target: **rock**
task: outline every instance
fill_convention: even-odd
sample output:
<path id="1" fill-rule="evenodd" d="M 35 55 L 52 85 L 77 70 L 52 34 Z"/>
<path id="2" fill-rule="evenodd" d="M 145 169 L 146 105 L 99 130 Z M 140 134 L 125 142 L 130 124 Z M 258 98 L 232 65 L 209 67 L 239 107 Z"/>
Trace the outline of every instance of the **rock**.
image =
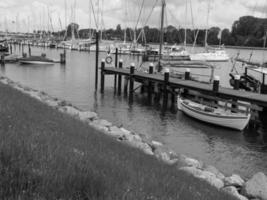
<path id="1" fill-rule="evenodd" d="M 52 99 L 47 99 L 43 101 L 49 106 L 52 107 L 57 107 L 58 106 L 58 102 Z"/>
<path id="2" fill-rule="evenodd" d="M 156 149 L 154 152 L 154 155 L 160 160 L 166 163 L 171 165 L 176 163 L 178 161 L 177 157 L 176 159 L 171 158 L 170 154 L 169 153 L 165 151 L 161 151 L 160 149 Z"/>
<path id="3" fill-rule="evenodd" d="M 256 174 L 253 177 L 245 183 L 241 191 L 241 195 L 242 194 L 250 198 L 258 198 L 262 200 L 267 200 L 267 178 L 264 173 L 260 172 Z"/>
<path id="4" fill-rule="evenodd" d="M 97 119 L 97 114 L 95 112 L 85 111 L 81 111 L 80 113 L 79 111 L 79 116 L 80 120 L 84 121 L 88 120 L 92 120 Z"/>
<path id="5" fill-rule="evenodd" d="M 122 127 L 120 127 L 121 131 L 125 132 L 124 133 L 124 135 L 131 135 L 131 131 L 128 130 Z"/>
<path id="6" fill-rule="evenodd" d="M 209 165 L 205 167 L 204 170 L 212 173 L 216 175 L 216 177 L 222 180 L 224 180 L 225 176 L 215 167 L 211 165 Z"/>
<path id="7" fill-rule="evenodd" d="M 30 91 L 31 92 L 27 92 L 30 96 L 40 101 L 41 101 L 41 98 L 38 92 Z"/>
<path id="8" fill-rule="evenodd" d="M 203 165 L 203 163 L 195 159 L 191 158 L 188 157 L 184 155 L 180 155 L 178 159 L 179 163 L 179 165 L 183 167 L 184 166 L 189 166 L 197 168 L 202 169 Z"/>
<path id="9" fill-rule="evenodd" d="M 157 141 L 152 140 L 154 141 L 150 142 L 155 146 L 163 146 L 163 144 Z"/>
<path id="10" fill-rule="evenodd" d="M 231 175 L 230 177 L 226 177 L 224 180 L 225 185 L 228 186 L 242 187 L 243 186 L 245 182 L 239 175 L 235 174 Z"/>
<path id="11" fill-rule="evenodd" d="M 107 127 L 107 128 L 112 126 L 112 123 L 106 120 L 102 119 L 99 119 L 92 121 L 100 126 L 105 127 Z"/>
<path id="12" fill-rule="evenodd" d="M 223 188 L 222 187 L 222 191 L 223 191 L 235 197 L 239 200 L 247 200 L 249 199 L 244 196 L 239 194 L 236 187 L 232 186 L 228 186 Z"/>
<path id="13" fill-rule="evenodd" d="M 115 126 L 113 126 L 109 127 L 108 135 L 109 134 L 116 137 L 123 137 L 124 136 L 124 132 L 119 128 Z"/>
<path id="14" fill-rule="evenodd" d="M 136 141 L 132 140 L 134 141 L 126 141 L 126 143 L 133 147 L 137 148 L 141 150 L 145 153 L 149 155 L 154 155 L 154 154 L 151 148 L 148 144 L 142 142 Z"/>
<path id="15" fill-rule="evenodd" d="M 182 167 L 178 170 L 181 170 L 187 173 L 192 175 L 197 178 L 201 179 L 205 181 L 211 185 L 217 188 L 218 189 L 222 188 L 224 185 L 223 181 L 217 178 L 215 174 L 212 173 L 207 171 L 203 171 L 195 167 L 191 166 L 187 167 Z"/>

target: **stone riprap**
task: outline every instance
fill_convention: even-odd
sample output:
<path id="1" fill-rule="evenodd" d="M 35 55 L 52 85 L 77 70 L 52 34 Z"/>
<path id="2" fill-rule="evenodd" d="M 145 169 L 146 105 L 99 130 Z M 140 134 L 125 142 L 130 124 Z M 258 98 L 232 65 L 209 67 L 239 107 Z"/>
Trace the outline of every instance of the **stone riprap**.
<path id="1" fill-rule="evenodd" d="M 233 196 L 237 199 L 242 200 L 252 199 L 267 200 L 267 177 L 262 173 L 256 173 L 250 180 L 244 181 L 239 175 L 235 174 L 227 177 L 214 166 L 206 165 L 202 162 L 184 155 L 179 155 L 165 146 L 161 143 L 157 141 L 154 141 L 146 135 L 136 133 L 128 130 L 120 126 L 120 127 L 114 125 L 110 122 L 104 119 L 100 119 L 97 113 L 89 111 L 83 111 L 74 106 L 70 103 L 51 96 L 43 92 L 23 86 L 20 84 L 15 82 L 4 76 L 0 76 L 0 82 L 10 86 L 36 99 L 61 112 L 69 115 L 84 122 L 107 135 L 114 138 L 119 141 L 141 150 L 145 153 L 153 156 L 169 165 L 173 165 L 177 166 L 177 169 L 183 172 L 193 176 L 206 182 L 218 189 L 223 191 Z"/>

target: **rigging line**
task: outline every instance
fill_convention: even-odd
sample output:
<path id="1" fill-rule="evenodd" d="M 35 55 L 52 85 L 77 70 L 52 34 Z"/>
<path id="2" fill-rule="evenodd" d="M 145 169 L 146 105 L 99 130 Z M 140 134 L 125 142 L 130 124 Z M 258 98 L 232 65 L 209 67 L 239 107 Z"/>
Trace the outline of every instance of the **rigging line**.
<path id="1" fill-rule="evenodd" d="M 152 8 L 144 24 L 143 25 L 144 28 L 147 24 L 156 6 L 158 2 L 158 0 L 156 0 L 155 3 Z M 139 34 L 137 38 L 137 41 L 143 33 L 144 35 L 145 33 L 143 29 L 142 30 Z"/>
<path id="2" fill-rule="evenodd" d="M 152 8 L 144 24 L 144 26 L 146 26 L 155 8 L 158 2 L 158 0 L 156 0 L 155 3 Z"/>
<path id="3" fill-rule="evenodd" d="M 92 10 L 95 23 L 97 30 L 98 28 L 98 26 L 95 14 L 95 12 L 92 2 L 92 0 L 90 0 L 90 2 Z"/>
<path id="4" fill-rule="evenodd" d="M 139 13 L 137 20 L 137 22 L 135 28 L 136 29 L 140 20 L 143 8 L 144 8 L 144 0 L 142 0 L 142 3 Z"/>
<path id="5" fill-rule="evenodd" d="M 190 0 L 189 4 L 190 3 L 191 16 L 192 24 L 193 29 L 195 29 L 194 21 L 193 10 L 192 4 L 192 0 Z"/>

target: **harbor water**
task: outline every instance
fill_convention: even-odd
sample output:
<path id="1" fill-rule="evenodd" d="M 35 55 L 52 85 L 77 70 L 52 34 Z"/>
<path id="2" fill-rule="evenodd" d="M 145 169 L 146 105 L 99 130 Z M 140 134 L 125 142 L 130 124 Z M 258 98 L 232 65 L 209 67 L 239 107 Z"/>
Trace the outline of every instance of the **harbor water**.
<path id="1" fill-rule="evenodd" d="M 113 76 L 106 76 L 105 90 L 105 94 L 100 94 L 99 89 L 95 92 L 95 53 L 73 51 L 67 50 L 66 65 L 58 64 L 41 66 L 31 65 L 21 65 L 17 63 L 9 64 L 1 67 L 0 73 L 15 81 L 32 88 L 44 91 L 51 95 L 68 101 L 84 110 L 89 110 L 97 112 L 100 117 L 108 120 L 117 125 L 121 125 L 129 130 L 147 135 L 169 147 L 178 153 L 185 154 L 189 156 L 194 157 L 216 167 L 226 174 L 237 173 L 245 177 L 249 177 L 257 172 L 261 171 L 267 174 L 267 132 L 262 129 L 258 130 L 253 130 L 235 131 L 214 126 L 203 123 L 189 117 L 178 111 L 170 110 L 163 111 L 160 105 L 155 105 L 149 106 L 145 95 L 140 94 L 138 89 L 135 94 L 133 104 L 129 105 L 127 97 L 114 95 L 114 80 Z M 220 84 L 229 88 L 229 76 L 234 60 L 227 63 L 220 63 L 216 64 L 215 75 L 220 75 Z M 40 55 L 45 52 L 48 58 L 59 59 L 59 54 L 64 51 L 61 49 L 47 49 L 32 47 L 31 51 L 33 55 Z M 133 62 L 138 66 L 142 64 L 141 57 L 123 55 L 118 57 L 124 61 L 124 67 L 130 66 Z M 249 59 L 252 50 L 227 49 L 227 52 L 233 57 L 240 53 L 239 57 Z M 262 62 L 267 55 L 266 51 L 253 50 L 252 60 Z M 207 74 L 206 70 L 200 70 L 191 73 L 202 75 Z M 106 57 L 106 53 L 100 53 L 100 60 Z M 236 65 L 237 70 L 242 71 L 243 65 Z M 16 53 L 22 55 L 17 46 Z"/>

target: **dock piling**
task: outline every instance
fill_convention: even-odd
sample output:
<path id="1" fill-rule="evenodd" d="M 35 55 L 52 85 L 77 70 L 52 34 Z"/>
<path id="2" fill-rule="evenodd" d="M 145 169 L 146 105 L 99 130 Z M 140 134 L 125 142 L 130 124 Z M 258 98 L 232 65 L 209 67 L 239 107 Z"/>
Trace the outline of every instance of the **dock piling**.
<path id="1" fill-rule="evenodd" d="M 190 80 L 190 70 L 191 69 L 187 68 L 185 74 L 185 80 Z"/>
<path id="2" fill-rule="evenodd" d="M 31 48 L 29 43 L 28 45 L 28 51 L 30 57 L 31 55 Z"/>
<path id="3" fill-rule="evenodd" d="M 101 93 L 104 93 L 105 77 L 105 71 L 104 73 L 105 67 L 105 61 L 106 60 L 102 59 L 101 64 L 101 85 L 100 89 Z"/>
<path id="4" fill-rule="evenodd" d="M 169 69 L 167 69 L 164 74 L 164 78 L 163 93 L 163 108 L 166 108 L 168 103 L 168 92 L 169 76 Z"/>
<path id="5" fill-rule="evenodd" d="M 152 102 L 152 95 L 153 90 L 152 86 L 153 88 L 153 84 L 150 80 L 148 83 L 148 101 L 150 105 Z M 153 63 L 150 63 L 149 70 L 149 74 L 153 74 L 154 67 Z"/>
<path id="6" fill-rule="evenodd" d="M 5 66 L 5 55 L 3 53 L 1 56 L 1 66 Z"/>
<path id="7" fill-rule="evenodd" d="M 240 82 L 240 75 L 235 75 L 234 78 L 234 90 L 239 90 Z"/>
<path id="8" fill-rule="evenodd" d="M 219 87 L 220 77 L 218 76 L 214 76 L 213 87 L 213 92 L 216 93 L 219 91 Z"/>
<path id="9" fill-rule="evenodd" d="M 132 103 L 133 101 L 134 86 L 134 77 L 135 65 L 136 64 L 132 63 L 130 69 L 130 78 L 129 93 L 129 102 Z"/>
<path id="10" fill-rule="evenodd" d="M 118 66 L 118 48 L 116 48 L 115 51 L 115 68 L 119 67 Z M 116 93 L 117 85 L 117 74 L 114 74 L 114 93 Z"/>
<path id="11" fill-rule="evenodd" d="M 120 75 L 118 75 L 118 95 L 121 95 L 121 90 L 122 76 Z M 122 69 L 123 65 L 123 60 L 120 60 L 119 63 L 119 68 Z"/>

